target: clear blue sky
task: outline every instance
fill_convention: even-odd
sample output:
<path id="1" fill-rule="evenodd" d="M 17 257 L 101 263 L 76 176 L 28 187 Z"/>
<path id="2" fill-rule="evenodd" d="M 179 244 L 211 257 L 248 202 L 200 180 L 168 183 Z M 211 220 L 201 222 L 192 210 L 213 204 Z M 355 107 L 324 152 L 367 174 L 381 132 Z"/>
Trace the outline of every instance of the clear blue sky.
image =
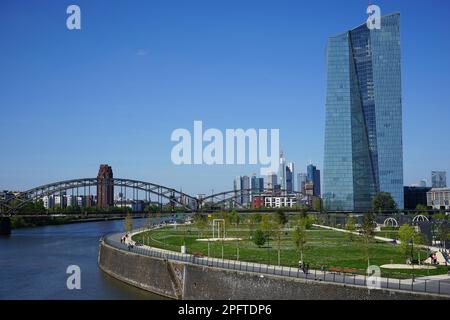
<path id="1" fill-rule="evenodd" d="M 357 26 L 366 20 L 367 0 L 324 1 L 200 0 L 185 1 L 165 0 L 160 1 L 6 0 L 0 2 L 0 135 L 0 189 L 23 189 L 63 179 L 95 176 L 100 162 L 112 165 L 116 177 L 133 178 L 159 183 L 193 193 L 230 190 L 235 175 L 258 172 L 257 166 L 207 167 L 174 166 L 170 159 L 171 148 L 170 133 L 177 128 L 192 128 L 194 120 L 202 120 L 207 128 L 280 128 L 282 148 L 288 159 L 295 162 L 297 172 L 305 170 L 310 160 L 322 169 L 326 83 L 325 52 L 327 37 Z M 450 146 L 449 133 L 450 107 L 449 103 L 450 37 L 449 0 L 382 0 L 373 2 L 381 7 L 383 15 L 396 11 L 401 13 L 404 128 L 404 168 L 405 184 L 415 183 L 422 178 L 429 178 L 432 169 L 450 170 Z M 66 9 L 69 4 L 78 4 L 82 11 L 82 31 L 66 30 Z"/>

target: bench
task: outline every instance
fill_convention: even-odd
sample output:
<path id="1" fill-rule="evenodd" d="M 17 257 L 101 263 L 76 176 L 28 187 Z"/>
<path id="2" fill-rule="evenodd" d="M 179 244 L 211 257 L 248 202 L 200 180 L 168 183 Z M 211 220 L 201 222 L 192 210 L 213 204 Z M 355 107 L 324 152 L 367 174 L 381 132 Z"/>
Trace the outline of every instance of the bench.
<path id="1" fill-rule="evenodd" d="M 343 274 L 355 274 L 357 273 L 357 269 L 351 268 L 335 268 L 333 267 L 328 269 L 328 271 L 332 273 Z"/>
<path id="2" fill-rule="evenodd" d="M 203 253 L 199 252 L 194 252 L 193 255 L 195 258 L 203 258 L 204 257 Z"/>

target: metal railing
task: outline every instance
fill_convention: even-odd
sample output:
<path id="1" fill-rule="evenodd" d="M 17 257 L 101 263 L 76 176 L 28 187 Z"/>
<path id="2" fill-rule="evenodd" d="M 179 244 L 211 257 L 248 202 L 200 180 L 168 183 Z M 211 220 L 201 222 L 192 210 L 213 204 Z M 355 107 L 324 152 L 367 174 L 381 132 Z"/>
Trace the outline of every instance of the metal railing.
<path id="1" fill-rule="evenodd" d="M 199 257 L 192 254 L 185 254 L 167 250 L 145 246 L 133 246 L 125 243 L 121 243 L 120 238 L 125 233 L 114 233 L 103 236 L 102 240 L 107 244 L 118 249 L 131 252 L 138 254 L 166 260 L 177 261 L 202 266 L 219 268 L 244 272 L 256 273 L 262 275 L 271 275 L 302 279 L 313 281 L 344 284 L 372 288 L 371 279 L 366 276 L 353 273 L 338 272 L 325 270 L 310 270 L 305 272 L 299 268 L 273 265 L 209 257 Z M 380 280 L 378 289 L 397 290 L 411 292 L 434 294 L 450 297 L 450 281 L 435 280 L 405 279 L 401 279 L 382 277 Z M 133 231 L 133 234 L 154 229 L 154 228 L 143 228 Z"/>

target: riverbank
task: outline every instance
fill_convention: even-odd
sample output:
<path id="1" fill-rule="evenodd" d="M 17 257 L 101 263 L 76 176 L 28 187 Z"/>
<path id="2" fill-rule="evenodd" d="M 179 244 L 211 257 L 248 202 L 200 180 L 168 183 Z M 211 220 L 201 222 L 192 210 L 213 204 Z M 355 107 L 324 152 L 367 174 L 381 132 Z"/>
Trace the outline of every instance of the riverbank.
<path id="1" fill-rule="evenodd" d="M 18 215 L 10 217 L 11 223 L 11 229 L 16 229 L 33 228 L 45 226 L 70 224 L 81 223 L 96 222 L 107 221 L 124 220 L 125 218 L 124 214 L 120 216 L 116 214 L 106 214 L 99 216 L 97 215 L 94 217 L 87 215 L 73 215 L 55 216 L 41 217 L 43 216 L 35 217 L 22 217 Z M 132 219 L 145 219 L 150 218 L 142 213 L 140 214 L 135 214 Z M 171 217 L 171 214 L 163 214 L 159 217 L 164 218 Z M 152 214 L 151 218 L 154 219 L 155 218 Z"/>
<path id="2" fill-rule="evenodd" d="M 105 236 L 100 243 L 98 263 L 101 270 L 113 277 L 127 283 L 145 290 L 174 299 L 193 300 L 201 299 L 226 300 L 230 299 L 237 300 L 259 299 L 282 300 L 286 299 L 303 300 L 364 300 L 429 299 L 447 299 L 449 298 L 435 293 L 449 289 L 444 282 L 431 281 L 427 283 L 423 281 L 417 281 L 412 288 L 409 281 L 398 281 L 398 288 L 396 283 L 390 283 L 382 278 L 379 289 L 374 290 L 369 287 L 365 277 L 352 277 L 331 273 L 315 272 L 309 275 L 301 273 L 297 268 L 278 267 L 254 263 L 202 257 L 143 246 L 128 246 L 120 241 L 122 233 Z M 427 286 L 426 292 L 423 285 Z"/>

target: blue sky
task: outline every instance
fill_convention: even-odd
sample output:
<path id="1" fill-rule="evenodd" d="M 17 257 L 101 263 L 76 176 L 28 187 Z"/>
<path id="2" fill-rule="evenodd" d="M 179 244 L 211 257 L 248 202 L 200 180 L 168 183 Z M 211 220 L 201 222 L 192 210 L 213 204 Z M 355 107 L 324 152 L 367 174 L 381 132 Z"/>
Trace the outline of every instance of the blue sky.
<path id="1" fill-rule="evenodd" d="M 199 0 L 187 1 L 92 1 L 19 0 L 0 2 L 0 106 L 2 115 L 0 119 L 0 189 L 25 189 L 57 180 L 95 176 L 100 162 L 112 165 L 116 177 L 133 178 L 159 183 L 193 193 L 230 190 L 235 175 L 258 172 L 258 166 L 174 166 L 170 159 L 172 131 L 177 128 L 192 129 L 194 120 L 202 120 L 205 128 L 279 128 L 282 148 L 288 159 L 295 162 L 297 173 L 311 161 L 322 168 L 326 85 L 325 48 L 327 37 L 357 26 L 366 20 L 367 0 L 326 1 Z M 405 184 L 415 183 L 422 178 L 430 179 L 431 170 L 450 170 L 449 109 L 450 39 L 449 1 L 445 0 L 373 1 L 382 8 L 382 15 L 397 11 L 401 13 L 404 131 L 404 168 Z M 80 5 L 82 13 L 82 31 L 66 30 L 66 7 L 71 4 Z"/>

